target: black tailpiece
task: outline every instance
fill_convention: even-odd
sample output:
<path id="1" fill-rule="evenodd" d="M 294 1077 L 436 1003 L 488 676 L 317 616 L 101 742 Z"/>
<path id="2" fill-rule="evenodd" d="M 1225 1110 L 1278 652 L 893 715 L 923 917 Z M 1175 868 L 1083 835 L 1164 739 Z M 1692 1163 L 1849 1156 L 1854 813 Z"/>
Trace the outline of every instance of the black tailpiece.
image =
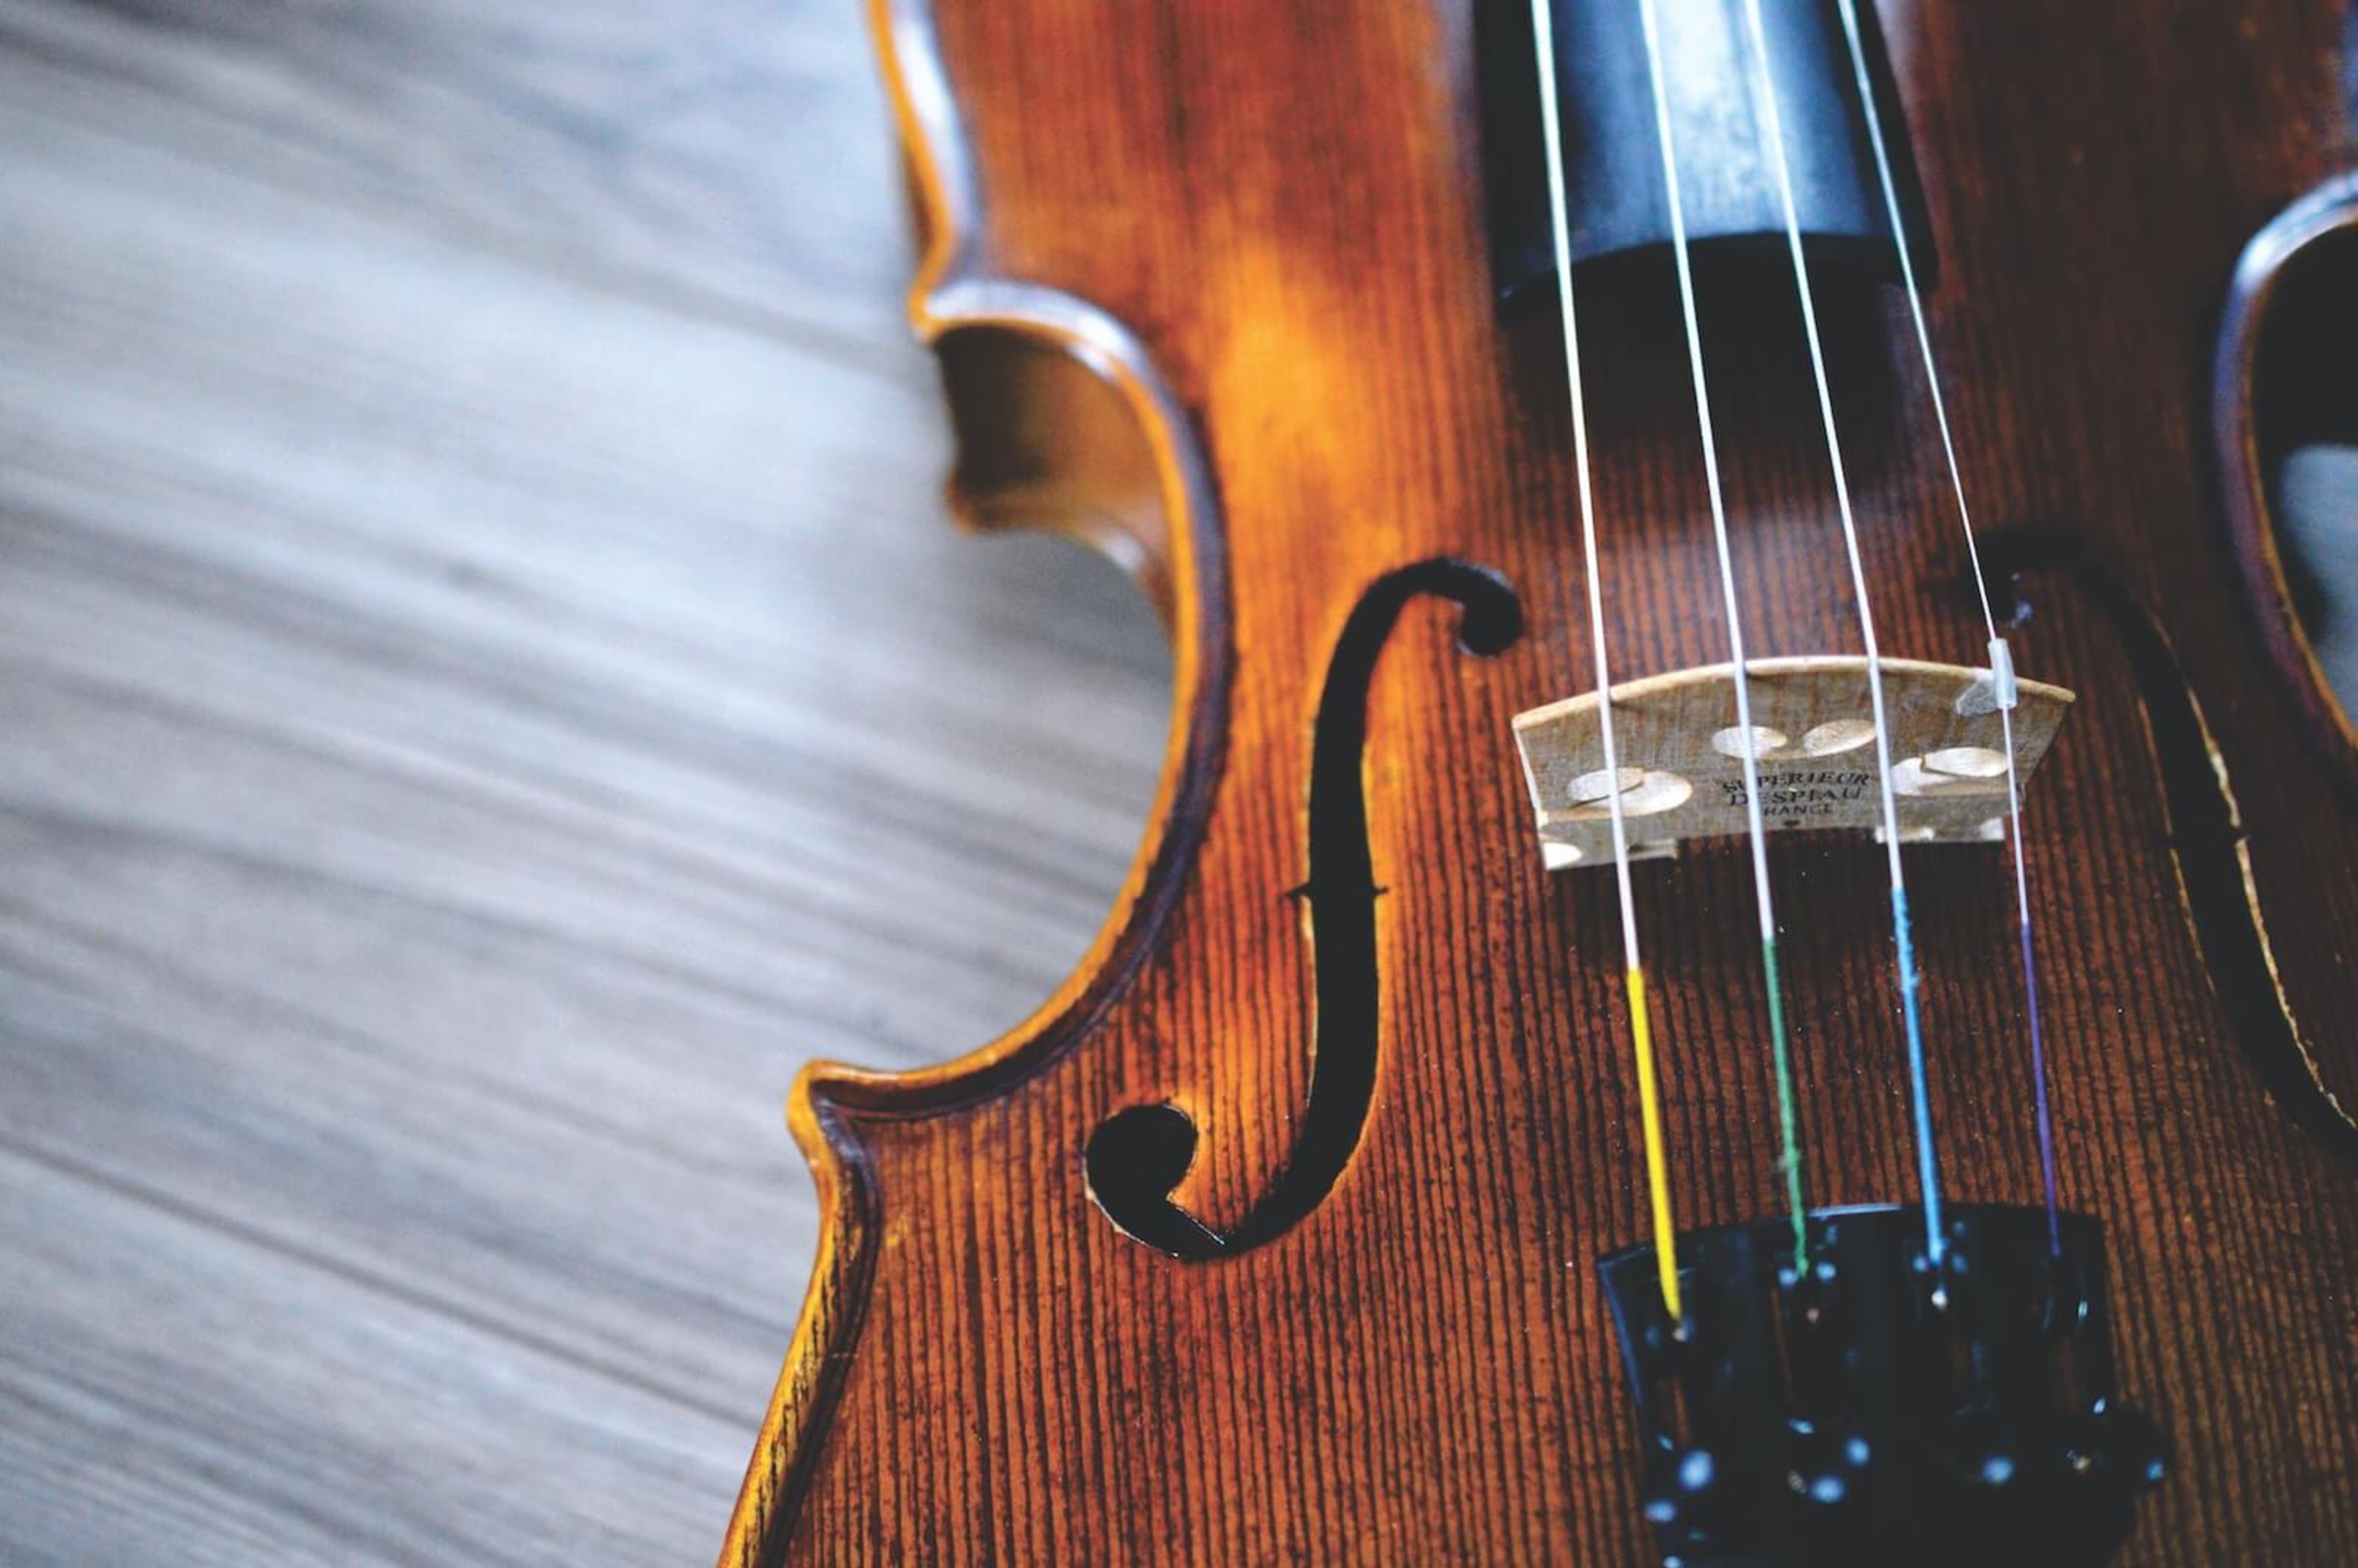
<path id="1" fill-rule="evenodd" d="M 2082 1215 L 2061 1217 L 2060 1256 L 2051 1251 L 2045 1210 L 1989 1206 L 1952 1209 L 1941 1263 L 1929 1262 L 1920 1209 L 1880 1206 L 1818 1212 L 1809 1217 L 1809 1269 L 1797 1274 L 1789 1217 L 1692 1233 L 1679 1238 L 1685 1331 L 1674 1332 L 1659 1293 L 1653 1249 L 1633 1248 L 1601 1262 L 1646 1444 L 1645 1505 L 1669 1563 L 1688 1567 L 1804 1563 L 2082 1564 L 2105 1562 L 2129 1535 L 2136 1499 L 2163 1477 L 2168 1444 L 2151 1420 L 2115 1404 L 2101 1224 Z"/>

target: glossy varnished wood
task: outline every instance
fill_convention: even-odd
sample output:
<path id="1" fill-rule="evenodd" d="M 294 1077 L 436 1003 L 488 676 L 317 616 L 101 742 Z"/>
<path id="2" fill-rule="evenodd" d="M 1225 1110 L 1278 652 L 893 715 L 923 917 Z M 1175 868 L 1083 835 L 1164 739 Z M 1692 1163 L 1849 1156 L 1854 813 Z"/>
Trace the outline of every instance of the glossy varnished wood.
<path id="1" fill-rule="evenodd" d="M 815 1049 L 906 1066 L 1022 1016 L 1084 946 L 1120 875 L 1152 787 L 1167 675 L 1149 610 L 1111 569 L 1060 542 L 969 543 L 939 526 L 936 476 L 949 451 L 930 362 L 902 328 L 903 225 L 889 112 L 857 10 L 830 1 L 376 0 L 323 7 L 0 0 L 0 1563 L 114 1565 L 676 1563 L 708 1557 L 789 1331 L 817 1230 L 812 1188 L 780 1124 L 795 1067 Z"/>
<path id="2" fill-rule="evenodd" d="M 1589 688 L 1562 366 L 1551 323 L 1500 324 L 1488 303 L 1466 8 L 878 1 L 876 27 L 930 232 L 914 311 L 925 334 L 1025 340 L 1079 354 L 1136 425 L 1124 493 L 1160 501 L 1120 527 L 1026 465 L 967 463 L 964 509 L 1002 522 L 1035 495 L 1048 524 L 1143 539 L 1170 607 L 1178 676 L 1172 752 L 1149 838 L 1096 949 L 1029 1024 L 945 1068 L 898 1077 L 813 1068 L 793 1112 L 827 1204 L 819 1267 L 724 1553 L 732 1563 L 926 1557 L 1633 1561 L 1643 1555 L 1631 1427 L 1594 1260 L 1645 1234 L 1609 880 L 1540 871 L 1507 724 L 1515 711 Z M 1943 268 L 1933 313 L 1977 511 L 1995 557 L 2019 567 L 2017 663 L 2081 696 L 2039 781 L 2028 823 L 2066 1203 L 2107 1225 L 2124 1389 L 2174 1436 L 2178 1471 L 2143 1510 L 2131 1557 L 2147 1564 L 2336 1560 L 2358 1551 L 2352 1479 L 2358 1179 L 2347 1160 L 2358 1004 L 2358 836 L 2237 593 L 2209 448 L 2206 371 L 2237 251 L 2270 215 L 2345 162 L 2335 5 L 2183 5 L 2138 12 L 1994 0 L 1882 7 Z M 1314 708 L 1339 634 L 1371 584 L 1436 557 L 1493 568 L 1520 594 L 1528 630 L 1497 658 L 1466 658 L 1439 606 L 1412 607 L 1387 644 L 1368 704 L 1366 764 L 1382 1000 L 1374 1106 L 1334 1191 L 1296 1227 L 1238 1256 L 1183 1262 L 1120 1234 L 1087 1192 L 1082 1149 L 1109 1114 L 1157 1101 L 1185 1110 L 1203 1141 L 1175 1199 L 1216 1230 L 1238 1225 L 1284 1167 L 1311 1077 L 1314 915 L 1302 909 Z M 1715 570 L 1667 261 L 1606 263 L 1581 281 L 1608 618 L 1621 679 L 1723 660 Z M 1789 275 L 1736 261 L 1703 269 L 1704 318 L 1751 646 L 1764 655 L 1850 650 L 1857 641 Z M 1730 847 L 1639 868 L 1640 922 L 1655 973 L 1682 1222 L 1702 1226 L 1773 1212 L 1773 1120 L 1744 857 Z M 1814 1202 L 1908 1198 L 1911 1155 L 1878 850 L 1821 837 L 1775 849 Z M 1821 292 L 1882 643 L 1893 654 L 1975 663 L 1983 634 L 1898 302 L 1831 279 Z M 2038 1180 L 2008 879 L 1996 852 L 1933 847 L 1909 852 L 1944 1161 L 1955 1196 L 2032 1202 Z"/>

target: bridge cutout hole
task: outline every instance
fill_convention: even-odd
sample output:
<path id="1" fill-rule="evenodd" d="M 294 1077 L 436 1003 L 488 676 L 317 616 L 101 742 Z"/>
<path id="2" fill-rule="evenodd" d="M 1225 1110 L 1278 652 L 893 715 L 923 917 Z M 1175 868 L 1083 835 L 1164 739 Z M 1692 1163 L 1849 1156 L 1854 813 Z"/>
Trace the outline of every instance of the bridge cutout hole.
<path id="1" fill-rule="evenodd" d="M 1577 775 L 1567 787 L 1567 798 L 1575 806 L 1603 803 L 1614 793 L 1626 794 L 1637 788 L 1644 780 L 1643 770 L 1632 767 L 1623 767 L 1617 770 L 1597 769 Z"/>
<path id="2" fill-rule="evenodd" d="M 1946 796 L 2003 794 L 2006 761 L 2005 753 L 1986 747 L 1952 747 L 1905 759 L 1894 768 L 1893 782 L 1899 794 L 1914 796 Z"/>
<path id="3" fill-rule="evenodd" d="M 1790 736 L 1771 727 L 1756 725 L 1750 728 L 1751 754 L 1756 761 L 1769 758 L 1786 749 L 1790 743 Z M 1715 732 L 1709 741 L 1714 751 L 1725 756 L 1740 760 L 1746 755 L 1745 729 L 1741 726 L 1730 726 Z"/>
<path id="4" fill-rule="evenodd" d="M 1801 751 L 1812 757 L 1823 757 L 1851 751 L 1868 744 L 1875 739 L 1875 726 L 1870 719 L 1853 718 L 1831 720 L 1816 725 L 1804 733 L 1801 741 Z"/>
<path id="5" fill-rule="evenodd" d="M 2007 760 L 2003 752 L 1986 747 L 1957 747 L 1939 750 L 1926 754 L 1922 760 L 1929 770 L 1959 777 L 1993 778 L 2004 776 Z"/>
<path id="6" fill-rule="evenodd" d="M 1611 798 L 1617 781 L 1620 791 L 1620 808 L 1625 816 L 1648 816 L 1674 809 L 1693 795 L 1693 783 L 1682 775 L 1660 770 L 1623 767 L 1616 773 L 1599 768 L 1574 777 L 1567 791 L 1574 807 L 1568 815 L 1574 820 L 1597 820 L 1611 816 Z"/>

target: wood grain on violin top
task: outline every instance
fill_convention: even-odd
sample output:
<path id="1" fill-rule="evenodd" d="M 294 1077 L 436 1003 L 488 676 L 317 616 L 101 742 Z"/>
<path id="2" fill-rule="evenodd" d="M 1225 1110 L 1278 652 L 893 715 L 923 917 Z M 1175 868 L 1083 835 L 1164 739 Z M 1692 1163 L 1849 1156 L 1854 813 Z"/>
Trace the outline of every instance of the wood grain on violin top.
<path id="1" fill-rule="evenodd" d="M 899 319 L 907 243 L 887 112 L 855 7 L 833 4 L 74 5 L 0 3 L 0 1562 L 10 1563 L 675 1563 L 709 1559 L 806 1275 L 815 1214 L 779 1109 L 797 1063 L 818 1051 L 890 1065 L 933 1061 L 1022 1015 L 1087 943 L 1135 841 L 1160 747 L 1167 678 L 1151 614 L 1110 568 L 1060 543 L 969 544 L 940 525 L 946 442 L 931 367 Z"/>
<path id="2" fill-rule="evenodd" d="M 1156 820 L 1098 946 L 1027 1024 L 945 1069 L 897 1077 L 814 1068 L 794 1112 L 827 1203 L 817 1273 L 724 1554 L 725 1561 L 1642 1561 L 1636 1436 L 1595 1261 L 1646 1235 L 1610 878 L 1541 871 L 1508 727 L 1514 713 L 1590 687 L 1561 344 L 1490 309 L 1470 96 L 1474 50 L 1520 7 L 876 0 L 876 29 L 932 243 L 914 304 L 967 424 L 960 503 L 976 521 L 1117 532 L 1142 490 L 1163 504 L 1140 546 L 1171 608 L 1177 701 Z M 2358 1553 L 2352 1090 L 2358 1087 L 2358 826 L 2272 679 L 2232 581 L 2207 441 L 2206 368 L 2235 254 L 2256 227 L 2349 159 L 2338 5 L 2179 5 L 2137 10 L 1992 0 L 1881 6 L 1943 270 L 1931 307 L 1978 512 L 2021 673 L 2078 692 L 2028 817 L 2065 1204 L 2104 1223 L 2123 1392 L 2172 1434 L 2178 1468 L 2140 1510 L 2131 1562 L 2329 1561 Z M 1599 268 L 1582 298 L 1607 614 L 1623 680 L 1726 658 L 1676 296 L 1661 257 Z M 1789 274 L 1727 266 L 1700 280 L 1740 589 L 1758 654 L 1855 651 L 1857 634 Z M 1727 845 L 1637 871 L 1684 1227 L 1776 1213 L 1772 1100 L 1746 856 Z M 1905 1201 L 1915 1189 L 1881 853 L 1871 841 L 1817 836 L 1774 848 L 1812 1203 Z M 2039 1178 L 2006 861 L 1995 849 L 1909 851 L 1942 1159 L 1959 1201 L 2035 1203 Z M 1898 302 L 1829 286 L 1820 300 L 1884 648 L 1976 665 L 1984 637 Z M 1340 1115 L 1313 1067 L 1349 1062 Z M 1041 368 L 1076 347 L 1096 379 Z"/>

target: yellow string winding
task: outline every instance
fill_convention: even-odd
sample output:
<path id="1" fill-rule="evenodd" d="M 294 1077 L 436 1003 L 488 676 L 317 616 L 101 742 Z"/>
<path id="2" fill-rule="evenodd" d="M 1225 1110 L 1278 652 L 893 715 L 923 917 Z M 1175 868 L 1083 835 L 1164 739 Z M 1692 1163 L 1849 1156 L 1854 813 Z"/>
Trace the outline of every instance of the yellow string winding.
<path id="1" fill-rule="evenodd" d="M 1676 1255 L 1676 1233 L 1644 972 L 1635 965 L 1625 971 L 1640 1106 L 1642 1130 L 1660 1286 L 1664 1304 L 1673 1323 L 1683 1322 Z"/>

